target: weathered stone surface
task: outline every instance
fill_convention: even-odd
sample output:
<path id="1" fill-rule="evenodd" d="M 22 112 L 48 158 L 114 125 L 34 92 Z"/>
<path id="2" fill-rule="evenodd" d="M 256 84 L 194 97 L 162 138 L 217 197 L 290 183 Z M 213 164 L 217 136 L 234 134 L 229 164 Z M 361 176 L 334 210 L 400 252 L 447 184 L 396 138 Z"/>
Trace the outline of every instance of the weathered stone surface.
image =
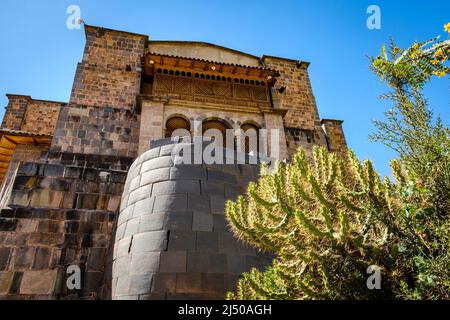
<path id="1" fill-rule="evenodd" d="M 26 270 L 31 268 L 34 257 L 35 252 L 35 248 L 33 247 L 23 247 L 19 248 L 15 248 L 14 251 L 14 261 L 13 265 L 15 270 Z"/>
<path id="2" fill-rule="evenodd" d="M 157 169 L 146 172 L 142 174 L 142 179 L 141 177 L 140 185 L 143 186 L 152 183 L 168 180 L 170 175 L 170 170 L 174 168 L 159 168 L 161 169 Z"/>
<path id="3" fill-rule="evenodd" d="M 13 278 L 14 274 L 15 273 L 10 271 L 6 272 L 0 271 L 0 294 L 7 294 L 11 285 Z"/>
<path id="4" fill-rule="evenodd" d="M 224 292 L 225 290 L 225 279 L 224 274 L 215 274 L 203 273 L 201 276 L 201 283 L 202 289 L 205 293 L 216 294 L 219 292 Z M 223 294 L 222 299 L 225 297 Z"/>
<path id="5" fill-rule="evenodd" d="M 152 189 L 152 185 L 148 185 L 140 187 L 139 188 L 130 193 L 130 195 L 128 201 L 128 205 L 131 205 L 137 202 L 138 201 L 148 198 L 151 196 Z"/>
<path id="6" fill-rule="evenodd" d="M 189 194 L 188 197 L 188 211 L 203 213 L 210 213 L 211 211 L 210 200 L 210 196 L 206 194 L 201 195 L 193 194 Z"/>
<path id="7" fill-rule="evenodd" d="M 115 279 L 128 275 L 130 270 L 130 264 L 129 257 L 127 256 L 118 256 L 114 262 L 113 265 L 113 271 L 114 277 Z"/>
<path id="8" fill-rule="evenodd" d="M 227 200 L 225 197 L 221 196 L 212 195 L 211 198 L 211 212 L 214 214 L 220 214 L 224 215 L 225 213 L 225 204 Z"/>
<path id="9" fill-rule="evenodd" d="M 158 272 L 160 268 L 160 259 L 162 262 L 162 258 L 160 252 L 148 252 L 140 253 L 139 251 L 136 253 L 133 252 L 131 259 L 130 270 L 129 274 L 134 275 L 152 274 Z"/>
<path id="10" fill-rule="evenodd" d="M 141 173 L 147 172 L 147 171 L 156 169 L 169 167 L 173 166 L 173 162 L 171 156 L 162 156 L 164 157 L 160 157 L 153 159 L 152 159 L 142 164 L 141 171 Z"/>
<path id="11" fill-rule="evenodd" d="M 117 279 L 117 283 L 115 287 L 115 298 L 119 298 L 119 300 L 121 296 L 126 296 L 129 294 L 130 280 L 130 276 L 125 276 L 122 276 Z"/>
<path id="12" fill-rule="evenodd" d="M 158 195 L 160 196 L 156 196 L 154 205 L 153 210 L 154 213 L 162 212 L 175 211 L 185 211 L 187 207 L 187 195 Z"/>
<path id="13" fill-rule="evenodd" d="M 188 252 L 187 259 L 187 271 L 190 272 L 207 272 L 210 266 L 210 256 L 208 253 L 198 252 Z"/>
<path id="14" fill-rule="evenodd" d="M 174 273 L 159 273 L 154 275 L 153 279 L 152 288 L 152 292 L 157 293 L 171 293 L 175 292 L 176 286 L 176 274 Z"/>
<path id="15" fill-rule="evenodd" d="M 170 234 L 168 248 L 171 251 L 176 251 L 195 250 L 196 246 L 196 232 L 190 231 L 174 230 L 170 232 Z"/>
<path id="16" fill-rule="evenodd" d="M 133 275 L 130 277 L 129 288 L 129 294 L 131 295 L 135 295 L 144 294 L 148 293 L 151 289 L 152 284 L 153 276 L 152 274 L 140 274 L 138 275 Z M 136 300 L 134 298 L 130 300 Z"/>
<path id="17" fill-rule="evenodd" d="M 176 292 L 179 293 L 202 293 L 202 277 L 201 273 L 188 272 L 186 273 L 181 273 L 177 274 L 176 279 Z"/>
<path id="18" fill-rule="evenodd" d="M 158 182 L 153 185 L 152 195 L 156 196 L 159 195 L 169 195 L 182 193 L 181 194 L 187 193 L 192 194 L 200 194 L 200 185 L 198 181 L 192 180 L 181 180 L 179 181 L 164 181 Z"/>
<path id="19" fill-rule="evenodd" d="M 0 271 L 6 270 L 8 264 L 9 258 L 10 260 L 10 255 L 12 251 L 10 247 L 2 247 L 4 248 L 0 248 Z"/>
<path id="20" fill-rule="evenodd" d="M 124 237 L 127 237 L 136 234 L 139 228 L 140 219 L 139 217 L 127 221 Z"/>
<path id="21" fill-rule="evenodd" d="M 235 254 L 227 254 L 227 257 L 228 269 L 231 273 L 236 274 L 241 274 L 245 271 L 247 270 L 246 267 L 246 257 L 245 255 Z"/>
<path id="22" fill-rule="evenodd" d="M 195 231 L 207 231 L 212 232 L 213 228 L 213 217 L 211 214 L 198 212 L 194 212 L 193 217 L 193 224 L 192 229 Z"/>
<path id="23" fill-rule="evenodd" d="M 139 229 L 139 233 L 142 233 L 150 231 L 154 231 L 163 230 L 165 225 L 165 222 L 167 218 L 167 214 L 165 213 L 152 213 L 154 214 L 142 216 L 140 220 Z"/>
<path id="24" fill-rule="evenodd" d="M 49 248 L 41 247 L 36 249 L 33 263 L 32 268 L 34 270 L 44 270 L 48 268 L 49 266 L 51 255 L 51 251 Z"/>
<path id="25" fill-rule="evenodd" d="M 167 212 L 165 215 L 164 225 L 164 229 L 169 230 L 184 230 L 188 231 L 192 230 L 193 216 L 194 215 L 190 212 Z M 153 217 L 150 218 L 153 219 Z"/>
<path id="26" fill-rule="evenodd" d="M 207 176 L 206 173 L 206 168 L 202 165 L 186 165 L 182 166 L 175 166 L 171 168 L 170 169 L 170 180 L 205 180 Z"/>
<path id="27" fill-rule="evenodd" d="M 161 262 L 159 271 L 165 273 L 175 273 L 186 272 L 187 262 L 187 255 L 186 251 L 168 251 L 161 253 Z"/>
<path id="28" fill-rule="evenodd" d="M 27 271 L 23 273 L 23 277 L 21 282 L 20 291 L 21 294 L 38 294 L 47 295 L 52 294 L 56 282 L 57 270 L 49 270 L 45 271 Z"/>
<path id="29" fill-rule="evenodd" d="M 168 232 L 163 230 L 164 231 L 154 231 L 142 233 L 138 234 L 133 237 L 132 248 L 133 252 L 137 252 L 162 251 L 166 250 L 167 246 L 168 238 Z"/>
<path id="30" fill-rule="evenodd" d="M 156 297 L 168 299 L 190 298 L 224 298 L 226 288 L 230 288 L 235 284 L 228 284 L 229 276 L 236 275 L 248 270 L 249 265 L 260 266 L 263 260 L 259 258 L 248 259 L 255 251 L 247 248 L 243 248 L 228 230 L 224 212 L 226 195 L 234 194 L 243 187 L 236 182 L 243 169 L 238 165 L 214 165 L 210 166 L 196 165 L 172 165 L 166 158 L 170 153 L 172 146 L 161 145 L 160 156 L 156 157 L 155 152 L 145 161 L 146 156 L 142 156 L 136 161 L 142 163 L 140 175 L 129 175 L 130 181 L 140 181 L 140 185 L 152 186 L 152 194 L 133 203 L 134 194 L 141 188 L 133 189 L 137 182 L 130 183 L 128 202 L 122 209 L 119 219 L 119 226 L 116 232 L 116 244 L 113 276 L 118 278 L 116 286 L 121 290 L 113 296 L 122 299 L 132 299 L 138 295 L 143 299 L 151 299 Z M 142 279 L 143 286 L 135 285 L 136 290 L 132 291 L 126 278 L 138 274 L 152 275 L 151 288 L 148 288 L 148 278 Z M 161 161 L 171 165 L 166 167 L 159 168 Z M 246 174 L 250 174 L 249 168 L 245 168 Z M 251 174 L 257 174 L 255 169 Z M 126 230 L 121 225 L 127 225 Z"/>
<path id="31" fill-rule="evenodd" d="M 214 232 L 205 232 L 199 231 L 197 232 L 196 243 L 196 250 L 200 252 L 208 252 L 215 253 L 219 252 L 219 240 L 218 233 Z"/>

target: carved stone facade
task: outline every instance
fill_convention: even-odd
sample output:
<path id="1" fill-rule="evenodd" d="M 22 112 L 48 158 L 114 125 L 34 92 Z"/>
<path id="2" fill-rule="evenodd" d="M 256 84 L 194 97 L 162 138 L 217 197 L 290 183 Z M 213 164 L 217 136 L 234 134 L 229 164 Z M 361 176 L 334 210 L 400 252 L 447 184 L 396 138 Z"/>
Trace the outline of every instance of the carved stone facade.
<path id="1" fill-rule="evenodd" d="M 227 290 L 232 290 L 238 275 L 252 266 L 268 265 L 270 259 L 237 242 L 227 227 L 224 216 L 224 202 L 243 192 L 247 181 L 258 178 L 256 168 L 239 165 L 199 165 L 195 167 L 178 166 L 170 162 L 169 150 L 172 144 L 163 139 L 179 126 L 195 134 L 198 124 L 221 129 L 278 129 L 279 158 L 288 160 L 300 147 L 310 152 L 313 145 L 324 145 L 332 152 L 345 153 L 346 144 L 341 121 L 320 119 L 309 79 L 307 62 L 268 56 L 261 57 L 206 43 L 178 41 L 151 41 L 149 36 L 85 25 L 86 45 L 82 61 L 78 65 L 69 103 L 36 100 L 23 95 L 8 95 L 9 101 L 0 130 L 0 204 L 0 299 L 138 299 L 221 298 Z M 77 266 L 81 271 L 81 289 L 68 289 L 66 283 L 68 266 Z M 150 149 L 150 142 L 159 146 Z"/>

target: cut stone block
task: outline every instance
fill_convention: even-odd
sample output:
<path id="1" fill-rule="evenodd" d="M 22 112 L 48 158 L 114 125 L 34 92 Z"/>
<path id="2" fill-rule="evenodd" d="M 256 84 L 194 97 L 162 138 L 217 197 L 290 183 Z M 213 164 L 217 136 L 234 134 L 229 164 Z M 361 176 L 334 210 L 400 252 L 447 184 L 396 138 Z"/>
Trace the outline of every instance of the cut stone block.
<path id="1" fill-rule="evenodd" d="M 150 231 L 156 231 L 165 229 L 166 214 L 164 213 L 152 213 L 154 214 L 146 215 L 142 216 L 140 221 L 139 228 L 139 233 L 142 233 Z"/>
<path id="2" fill-rule="evenodd" d="M 137 275 L 150 274 L 158 272 L 160 268 L 160 252 L 148 252 L 144 253 L 133 253 L 131 259 L 129 274 L 133 275 Z"/>
<path id="3" fill-rule="evenodd" d="M 189 273 L 181 273 L 177 274 L 176 283 L 176 293 L 202 293 L 201 282 L 201 273 L 193 273 L 187 272 Z"/>
<path id="4" fill-rule="evenodd" d="M 160 273 L 154 275 L 152 286 L 152 292 L 155 293 L 174 293 L 176 288 L 176 274 L 174 273 Z"/>
<path id="5" fill-rule="evenodd" d="M 133 211 L 133 217 L 138 217 L 152 213 L 154 201 L 155 199 L 154 197 L 150 197 L 139 201 L 135 203 Z"/>
<path id="6" fill-rule="evenodd" d="M 169 243 L 168 245 L 169 251 L 184 251 L 195 250 L 196 244 L 196 233 L 192 231 L 175 230 L 170 232 Z"/>
<path id="7" fill-rule="evenodd" d="M 202 252 L 188 252 L 187 257 L 187 272 L 207 272 L 209 271 L 210 263 L 210 254 Z"/>
<path id="8" fill-rule="evenodd" d="M 212 232 L 204 232 L 198 231 L 197 234 L 196 246 L 196 250 L 202 252 L 206 252 L 217 253 L 219 250 L 218 237 L 218 233 Z"/>
<path id="9" fill-rule="evenodd" d="M 0 294 L 7 294 L 11 285 L 13 279 L 14 273 L 15 272 L 6 272 L 0 271 Z"/>
<path id="10" fill-rule="evenodd" d="M 193 217 L 193 223 L 192 230 L 197 231 L 210 231 L 210 233 L 213 229 L 213 216 L 210 214 L 206 214 L 198 212 L 194 212 Z"/>
<path id="11" fill-rule="evenodd" d="M 173 162 L 171 156 L 162 156 L 164 157 L 160 157 L 153 159 L 149 160 L 143 163 L 141 169 L 141 173 L 147 172 L 151 170 L 162 168 L 171 167 L 173 166 Z"/>
<path id="12" fill-rule="evenodd" d="M 35 294 L 48 295 L 53 293 L 57 275 L 57 270 L 48 270 L 44 271 L 27 271 L 23 273 L 20 289 L 20 294 Z"/>
<path id="13" fill-rule="evenodd" d="M 142 275 L 134 275 L 130 276 L 129 290 L 129 294 L 134 295 L 145 294 L 150 292 L 152 284 L 153 275 L 151 274 L 144 274 Z M 133 298 L 129 300 L 136 300 L 134 296 Z"/>
<path id="14" fill-rule="evenodd" d="M 149 184 L 167 180 L 169 179 L 170 173 L 171 168 L 159 168 L 161 169 L 156 169 L 143 173 L 142 176 L 140 184 L 142 186 Z"/>
<path id="15" fill-rule="evenodd" d="M 167 238 L 168 232 L 164 230 L 162 231 L 154 231 L 142 233 L 138 234 L 133 237 L 132 246 L 132 252 L 137 253 L 141 253 L 152 251 L 150 252 L 157 251 L 165 251 L 167 248 Z"/>
<path id="16" fill-rule="evenodd" d="M 159 212 L 180 211 L 186 211 L 187 205 L 187 195 L 183 195 L 179 194 L 181 195 L 162 195 L 156 196 L 153 211 L 155 213 Z"/>
<path id="17" fill-rule="evenodd" d="M 179 180 L 175 181 L 165 181 L 154 183 L 153 188 L 152 195 L 156 196 L 159 195 L 169 195 L 181 193 L 181 194 L 186 193 L 196 194 L 200 194 L 200 185 L 199 181 L 191 180 Z"/>
<path id="18" fill-rule="evenodd" d="M 148 185 L 140 187 L 139 188 L 132 192 L 130 194 L 128 201 L 128 205 L 131 205 L 137 202 L 138 201 L 148 198 L 150 198 L 152 190 L 152 185 Z"/>
<path id="19" fill-rule="evenodd" d="M 188 197 L 188 210 L 190 211 L 202 213 L 211 213 L 210 201 L 210 197 L 209 195 L 205 195 L 189 194 Z"/>
<path id="20" fill-rule="evenodd" d="M 193 216 L 192 212 L 169 212 L 165 214 L 164 229 L 169 230 L 185 230 L 189 231 L 192 230 L 192 222 Z"/>
<path id="21" fill-rule="evenodd" d="M 170 179 L 173 180 L 206 180 L 207 175 L 206 174 L 206 169 L 204 166 L 200 165 L 186 165 L 182 166 L 175 166 L 171 168 L 170 169 Z"/>
<path id="22" fill-rule="evenodd" d="M 161 253 L 161 262 L 159 271 L 165 273 L 169 273 L 186 272 L 187 259 L 187 255 L 186 251 L 168 251 Z"/>

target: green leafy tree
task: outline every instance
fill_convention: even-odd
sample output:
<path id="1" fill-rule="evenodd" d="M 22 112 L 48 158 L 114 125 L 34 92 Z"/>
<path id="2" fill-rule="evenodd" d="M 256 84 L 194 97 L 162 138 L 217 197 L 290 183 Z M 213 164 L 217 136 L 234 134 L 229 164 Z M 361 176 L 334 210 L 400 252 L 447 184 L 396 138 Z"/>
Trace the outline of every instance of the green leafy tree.
<path id="1" fill-rule="evenodd" d="M 421 90 L 433 75 L 443 76 L 449 72 L 446 62 L 450 51 L 450 42 L 433 40 L 425 43 L 417 43 L 404 51 L 392 43 L 388 53 L 384 47 L 380 56 L 371 59 L 371 69 L 393 90 L 383 97 L 394 101 L 394 107 L 389 111 L 385 122 L 376 122 L 379 131 L 371 138 L 381 141 L 399 153 L 399 159 L 392 160 L 391 167 L 395 181 L 380 178 L 370 161 L 360 162 L 350 150 L 347 158 L 341 158 L 319 147 L 314 148 L 312 162 L 301 149 L 287 165 L 278 164 L 272 173 L 263 168 L 258 182 L 250 184 L 247 195 L 227 204 L 227 215 L 232 229 L 239 238 L 255 247 L 275 253 L 277 257 L 264 273 L 254 269 L 244 275 L 238 283 L 236 292 L 227 294 L 229 299 L 450 299 L 450 251 L 449 130 L 439 118 L 435 121 Z M 370 290 L 367 286 L 367 268 L 372 265 L 379 266 L 382 277 L 382 290 Z"/>

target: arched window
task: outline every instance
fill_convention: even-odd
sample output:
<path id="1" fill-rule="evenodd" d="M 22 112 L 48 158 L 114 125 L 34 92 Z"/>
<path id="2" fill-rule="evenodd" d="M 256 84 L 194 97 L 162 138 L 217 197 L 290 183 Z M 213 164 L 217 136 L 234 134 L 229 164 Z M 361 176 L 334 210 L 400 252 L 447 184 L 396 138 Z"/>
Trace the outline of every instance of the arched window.
<path id="1" fill-rule="evenodd" d="M 167 138 L 171 138 L 174 131 L 178 129 L 183 129 L 189 131 L 190 131 L 190 125 L 189 121 L 181 117 L 177 116 L 168 119 L 166 123 L 165 137 Z"/>
<path id="2" fill-rule="evenodd" d="M 226 146 L 226 131 L 227 129 L 231 129 L 224 121 L 218 120 L 207 120 L 202 123 L 202 135 L 208 137 L 210 134 L 206 131 L 210 130 L 209 133 L 213 132 L 214 131 L 209 129 L 212 129 L 217 130 L 221 133 L 223 140 L 223 146 Z"/>
<path id="3" fill-rule="evenodd" d="M 242 130 L 244 134 L 243 139 L 245 140 L 240 143 L 245 143 L 245 152 L 248 153 L 252 152 L 252 150 L 255 154 L 258 152 L 259 146 L 259 128 L 255 125 L 250 123 L 246 123 L 241 126 L 241 130 Z"/>

